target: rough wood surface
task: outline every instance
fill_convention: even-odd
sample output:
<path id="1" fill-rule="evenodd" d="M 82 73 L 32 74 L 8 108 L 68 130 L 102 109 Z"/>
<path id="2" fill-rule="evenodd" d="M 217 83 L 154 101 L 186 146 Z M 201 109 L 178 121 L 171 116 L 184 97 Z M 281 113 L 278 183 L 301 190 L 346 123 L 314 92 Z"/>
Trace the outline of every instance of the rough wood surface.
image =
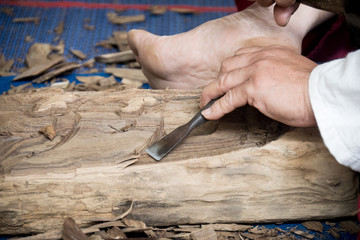
<path id="1" fill-rule="evenodd" d="M 134 90 L 98 92 L 65 92 L 59 89 L 50 89 L 27 94 L 0 96 L 0 232 L 4 234 L 18 234 L 60 229 L 66 217 L 72 217 L 80 226 L 85 227 L 100 221 L 116 221 L 133 203 L 129 217 L 144 221 L 148 226 L 180 224 L 211 223 L 252 223 L 293 220 L 327 219 L 351 215 L 356 209 L 358 186 L 357 175 L 349 169 L 339 165 L 328 152 L 316 129 L 290 129 L 261 115 L 251 108 L 242 108 L 218 122 L 212 122 L 197 131 L 160 162 L 154 161 L 142 151 L 152 142 L 164 134 L 187 122 L 198 110 L 199 91 L 164 90 L 160 91 Z M 51 141 L 38 131 L 42 128 L 53 124 L 57 136 Z"/>

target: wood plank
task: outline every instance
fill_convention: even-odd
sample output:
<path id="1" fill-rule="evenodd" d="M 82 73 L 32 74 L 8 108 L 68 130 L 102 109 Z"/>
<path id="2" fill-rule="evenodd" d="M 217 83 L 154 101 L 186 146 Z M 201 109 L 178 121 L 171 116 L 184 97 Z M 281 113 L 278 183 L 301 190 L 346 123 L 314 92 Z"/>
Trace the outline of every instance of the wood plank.
<path id="1" fill-rule="evenodd" d="M 96 221 L 116 221 L 133 204 L 128 218 L 144 221 L 147 226 L 208 223 L 254 223 L 299 220 L 328 219 L 351 215 L 356 210 L 358 187 L 357 175 L 353 171 L 338 164 L 325 147 L 316 128 L 291 129 L 265 117 L 250 107 L 242 108 L 216 122 L 211 122 L 195 132 L 160 162 L 156 162 L 143 151 L 151 142 L 188 121 L 198 110 L 200 90 L 145 90 L 133 89 L 121 91 L 91 92 L 65 92 L 59 89 L 48 89 L 28 94 L 19 94 L 0 97 L 0 233 L 9 234 L 32 233 L 60 229 L 66 217 L 72 217 L 82 228 Z M 51 141 L 38 131 L 42 128 L 52 124 L 56 132 L 55 138 Z"/>

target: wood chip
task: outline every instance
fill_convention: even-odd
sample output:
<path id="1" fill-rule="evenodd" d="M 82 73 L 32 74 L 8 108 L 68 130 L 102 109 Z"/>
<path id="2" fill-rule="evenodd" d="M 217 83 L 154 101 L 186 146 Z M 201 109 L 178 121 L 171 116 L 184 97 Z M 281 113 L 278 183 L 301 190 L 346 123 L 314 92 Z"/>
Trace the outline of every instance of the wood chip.
<path id="1" fill-rule="evenodd" d="M 65 59 L 66 58 L 57 56 L 57 57 L 44 63 L 39 64 L 32 67 L 22 73 L 14 78 L 12 81 L 15 81 L 25 79 L 25 78 L 37 76 L 43 73 L 47 70 L 59 63 L 65 61 Z"/>
<path id="2" fill-rule="evenodd" d="M 86 54 L 85 54 L 81 51 L 80 50 L 70 49 L 70 51 L 73 55 L 82 60 L 85 60 L 87 58 Z"/>
<path id="3" fill-rule="evenodd" d="M 104 78 L 103 76 L 99 76 L 95 75 L 97 76 L 76 76 L 76 79 L 81 82 L 85 83 L 87 85 L 98 84 L 99 81 L 103 78 Z"/>
<path id="4" fill-rule="evenodd" d="M 53 125 L 48 125 L 44 127 L 39 130 L 39 132 L 43 134 L 46 137 L 52 141 L 55 137 L 56 136 L 56 132 Z"/>
<path id="5" fill-rule="evenodd" d="M 61 74 L 72 70 L 80 67 L 82 65 L 80 64 L 75 62 L 71 62 L 65 64 L 59 68 L 55 69 L 54 70 L 43 75 L 33 80 L 33 82 L 38 83 L 42 83 L 46 81 L 51 80 L 52 78 Z"/>
<path id="6" fill-rule="evenodd" d="M 26 53 L 26 58 L 25 62 L 28 67 L 30 68 L 34 66 L 42 64 L 46 64 L 49 61 L 48 56 L 52 51 L 53 49 L 52 45 L 47 43 L 34 43 L 29 49 L 27 55 Z"/>
<path id="7" fill-rule="evenodd" d="M 113 34 L 113 38 L 116 44 L 119 51 L 125 51 L 130 50 L 130 47 L 128 45 L 127 32 L 121 31 L 114 31 Z"/>
<path id="8" fill-rule="evenodd" d="M 51 83 L 51 87 L 55 87 L 65 89 L 69 86 L 69 80 L 64 80 L 66 81 L 62 81 Z"/>
<path id="9" fill-rule="evenodd" d="M 83 233 L 81 229 L 75 222 L 72 218 L 66 218 L 63 225 L 63 231 L 62 238 L 65 240 L 89 240 L 89 238 Z"/>
<path id="10" fill-rule="evenodd" d="M 25 37 L 25 42 L 28 43 L 35 41 L 34 40 L 34 38 L 32 36 L 28 35 Z"/>
<path id="11" fill-rule="evenodd" d="M 294 229 L 296 230 L 292 230 L 292 234 L 293 233 L 302 237 L 309 239 L 314 239 L 315 237 L 314 235 L 307 232 L 301 231 L 302 230 L 298 230 Z"/>
<path id="12" fill-rule="evenodd" d="M 95 57 L 95 59 L 97 62 L 106 63 L 124 63 L 135 60 L 135 56 L 131 50 L 127 50 L 129 51 L 124 51 L 122 52 L 105 54 Z"/>
<path id="13" fill-rule="evenodd" d="M 34 24 L 39 25 L 40 21 L 40 18 L 38 17 L 26 17 L 24 18 L 14 18 L 12 21 L 12 22 L 17 23 L 36 23 Z"/>
<path id="14" fill-rule="evenodd" d="M 11 73 L 10 70 L 13 65 L 14 61 L 15 60 L 10 60 L 6 61 L 4 56 L 1 53 L 0 55 L 0 76 L 10 76 L 15 74 L 13 73 Z"/>
<path id="15" fill-rule="evenodd" d="M 123 78 L 140 81 L 140 82 L 144 83 L 148 83 L 148 79 L 146 77 L 143 73 L 141 69 L 137 69 L 119 68 L 109 67 L 104 70 L 107 73 L 112 74 L 117 77 L 119 78 Z"/>
<path id="16" fill-rule="evenodd" d="M 32 83 L 27 83 L 20 85 L 16 87 L 15 87 L 11 85 L 11 89 L 6 92 L 7 95 L 11 95 L 14 94 L 30 92 L 33 88 L 32 87 Z"/>
<path id="17" fill-rule="evenodd" d="M 64 21 L 61 21 L 58 25 L 54 30 L 54 31 L 57 35 L 61 35 L 63 33 L 64 29 Z"/>
<path id="18" fill-rule="evenodd" d="M 57 53 L 62 55 L 63 53 L 64 55 L 65 45 L 63 40 L 60 40 L 58 44 L 54 46 L 51 47 L 51 50 L 57 52 Z"/>
<path id="19" fill-rule="evenodd" d="M 91 31 L 95 30 L 95 25 L 90 25 L 86 23 L 84 25 L 84 29 Z"/>
<path id="20" fill-rule="evenodd" d="M 327 231 L 335 238 L 338 239 L 342 238 L 341 237 L 341 235 L 336 231 L 332 228 Z"/>
<path id="21" fill-rule="evenodd" d="M 116 81 L 114 76 L 109 76 L 111 77 L 105 77 L 101 78 L 98 82 L 98 85 L 102 87 L 108 87 L 113 85 L 117 83 L 117 81 Z"/>
<path id="22" fill-rule="evenodd" d="M 156 5 L 151 7 L 150 6 L 150 10 L 149 8 L 151 14 L 156 15 L 162 15 L 166 12 L 167 8 L 166 6 L 160 6 Z"/>
<path id="23" fill-rule="evenodd" d="M 93 58 L 92 58 L 87 61 L 83 63 L 82 64 L 83 67 L 89 68 L 93 68 L 95 63 L 95 59 Z"/>
<path id="24" fill-rule="evenodd" d="M 360 232 L 360 228 L 359 224 L 357 224 L 354 222 L 349 220 L 347 221 L 342 221 L 339 223 L 339 227 L 343 230 L 350 233 L 351 234 L 358 234 Z"/>
<path id="25" fill-rule="evenodd" d="M 301 224 L 303 225 L 303 226 L 309 230 L 317 231 L 318 232 L 322 233 L 323 231 L 323 224 L 321 222 L 317 221 L 308 221 Z"/>
<path id="26" fill-rule="evenodd" d="M 5 14 L 9 16 L 14 16 L 14 12 L 12 11 L 15 9 L 8 7 L 2 7 L 1 9 L 0 7 L 0 11 Z"/>
<path id="27" fill-rule="evenodd" d="M 120 239 L 127 238 L 127 237 L 123 231 L 118 227 L 113 227 L 107 230 L 109 231 L 106 232 L 108 236 L 112 239 Z"/>
<path id="28" fill-rule="evenodd" d="M 146 224 L 144 222 L 137 220 L 124 218 L 123 220 L 122 218 L 123 223 L 128 227 L 140 229 L 144 229 L 147 228 Z"/>
<path id="29" fill-rule="evenodd" d="M 143 14 L 128 16 L 118 16 L 117 13 L 113 12 L 109 12 L 108 14 L 107 12 L 107 17 L 110 22 L 114 24 L 123 24 L 137 22 L 141 22 L 145 21 L 145 15 Z"/>
<path id="30" fill-rule="evenodd" d="M 191 235 L 194 240 L 217 240 L 217 236 L 215 231 L 213 227 L 210 225 L 205 227 L 204 227 L 198 230 L 192 232 Z"/>
<path id="31" fill-rule="evenodd" d="M 137 62 L 132 62 L 125 64 L 130 68 L 135 68 L 140 69 L 141 67 L 141 65 Z"/>
<path id="32" fill-rule="evenodd" d="M 171 7 L 173 8 L 170 8 L 171 11 L 183 14 L 198 14 L 199 12 L 193 9 L 187 8 Z"/>

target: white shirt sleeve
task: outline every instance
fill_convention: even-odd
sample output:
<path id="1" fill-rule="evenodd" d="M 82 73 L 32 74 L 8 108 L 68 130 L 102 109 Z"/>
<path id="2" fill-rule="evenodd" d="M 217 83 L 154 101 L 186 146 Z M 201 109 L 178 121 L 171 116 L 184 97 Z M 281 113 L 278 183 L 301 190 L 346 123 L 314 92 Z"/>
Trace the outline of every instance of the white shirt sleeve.
<path id="1" fill-rule="evenodd" d="M 349 54 L 346 58 L 333 61 L 319 65 L 312 71 L 309 81 L 309 89 L 310 99 L 317 123 L 322 137 L 326 146 L 339 163 L 351 168 L 356 171 L 360 171 L 360 50 Z"/>

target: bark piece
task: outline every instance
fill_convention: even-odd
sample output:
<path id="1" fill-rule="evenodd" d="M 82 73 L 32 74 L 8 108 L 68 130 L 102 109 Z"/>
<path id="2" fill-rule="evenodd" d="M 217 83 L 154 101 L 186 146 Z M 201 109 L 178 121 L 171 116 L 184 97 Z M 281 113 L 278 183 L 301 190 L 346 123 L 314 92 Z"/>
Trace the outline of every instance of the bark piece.
<path id="1" fill-rule="evenodd" d="M 117 13 L 113 12 L 109 12 L 108 14 L 107 12 L 107 17 L 110 22 L 114 24 L 120 24 L 118 25 L 129 23 L 137 22 L 141 22 L 145 21 L 145 15 L 143 14 L 127 16 L 118 16 Z"/>
<path id="2" fill-rule="evenodd" d="M 72 217 L 80 227 L 89 227 L 96 221 L 117 221 L 130 206 L 129 198 L 133 199 L 132 211 L 128 212 L 127 218 L 144 222 L 148 228 L 143 230 L 155 230 L 150 227 L 187 224 L 228 223 L 250 223 L 328 219 L 349 216 L 357 209 L 358 177 L 352 170 L 338 164 L 326 148 L 316 128 L 291 129 L 267 118 L 251 107 L 241 108 L 223 117 L 215 127 L 204 126 L 205 130 L 198 134 L 192 134 L 187 139 L 160 162 L 153 161 L 146 153 L 139 151 L 148 145 L 158 128 L 168 132 L 189 121 L 197 112 L 201 90 L 156 90 L 132 89 L 120 91 L 84 92 L 66 92 L 60 89 L 53 88 L 39 90 L 30 94 L 0 95 L 0 133 L 4 133 L 0 140 L 0 232 L 4 234 L 16 234 L 39 233 L 61 229 L 64 216 Z M 37 133 L 40 128 L 53 122 L 55 116 L 57 120 L 56 126 L 57 136 L 52 142 Z M 116 164 L 120 159 L 128 157 L 137 153 L 137 161 L 127 166 Z M 120 129 L 134 122 L 133 126 L 127 131 L 115 131 L 111 126 Z"/>

